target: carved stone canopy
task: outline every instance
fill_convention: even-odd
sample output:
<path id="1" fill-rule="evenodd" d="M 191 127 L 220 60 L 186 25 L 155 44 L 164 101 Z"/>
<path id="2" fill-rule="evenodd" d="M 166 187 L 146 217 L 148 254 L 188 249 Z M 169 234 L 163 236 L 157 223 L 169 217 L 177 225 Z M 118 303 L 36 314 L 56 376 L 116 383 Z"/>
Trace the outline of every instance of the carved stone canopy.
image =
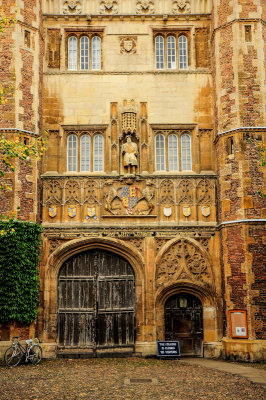
<path id="1" fill-rule="evenodd" d="M 63 4 L 63 14 L 81 14 L 82 10 L 81 2 L 78 0 L 65 0 Z"/>
<path id="2" fill-rule="evenodd" d="M 136 3 L 136 13 L 139 14 L 153 14 L 155 10 L 154 7 L 154 1 L 146 0 L 138 0 Z"/>
<path id="3" fill-rule="evenodd" d="M 105 0 L 100 2 L 100 10 L 99 8 L 100 14 L 118 14 L 118 2 L 114 0 Z"/>
<path id="4" fill-rule="evenodd" d="M 172 11 L 174 14 L 185 13 L 190 13 L 191 11 L 191 1 L 189 0 L 174 0 L 172 6 Z"/>

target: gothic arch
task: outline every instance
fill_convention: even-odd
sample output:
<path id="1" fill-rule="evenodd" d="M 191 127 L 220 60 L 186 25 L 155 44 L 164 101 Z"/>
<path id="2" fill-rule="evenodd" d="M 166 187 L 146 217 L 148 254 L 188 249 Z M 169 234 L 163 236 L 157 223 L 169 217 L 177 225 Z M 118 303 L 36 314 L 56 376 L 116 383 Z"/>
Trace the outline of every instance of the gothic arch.
<path id="1" fill-rule="evenodd" d="M 83 239 L 85 238 L 72 240 L 58 247 L 50 256 L 45 268 L 44 291 L 44 301 L 43 305 L 44 319 L 43 340 L 56 340 L 57 299 L 57 290 L 58 274 L 61 267 L 66 260 L 72 256 L 81 252 L 92 249 L 99 249 L 106 250 L 121 256 L 129 262 L 135 274 L 136 296 L 136 325 L 138 334 L 136 340 L 142 340 L 143 313 L 142 306 L 144 302 L 143 294 L 144 276 L 144 267 L 143 258 L 137 250 L 131 248 L 126 244 L 119 240 L 111 239 L 101 239 L 97 238 L 93 239 Z"/>
<path id="2" fill-rule="evenodd" d="M 206 290 L 207 289 L 192 282 L 181 280 L 181 281 L 168 285 L 157 292 L 155 303 L 155 307 L 157 311 L 156 316 L 156 332 L 157 340 L 165 340 L 165 311 L 164 309 L 166 301 L 172 296 L 179 293 L 185 293 L 193 295 L 201 301 L 203 309 L 203 319 L 204 341 L 210 341 L 209 337 L 213 341 L 217 340 L 219 333 L 219 315 L 221 312 L 221 305 L 215 293 L 211 288 Z"/>

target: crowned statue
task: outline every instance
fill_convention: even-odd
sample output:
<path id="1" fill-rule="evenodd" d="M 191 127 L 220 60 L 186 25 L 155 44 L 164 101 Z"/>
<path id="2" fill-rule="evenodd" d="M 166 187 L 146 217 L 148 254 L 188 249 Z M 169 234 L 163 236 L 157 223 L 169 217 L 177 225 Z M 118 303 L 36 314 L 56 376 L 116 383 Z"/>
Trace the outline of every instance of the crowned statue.
<path id="1" fill-rule="evenodd" d="M 136 143 L 132 142 L 131 136 L 129 134 L 126 138 L 126 142 L 122 145 L 122 147 L 123 165 L 125 169 L 126 172 L 130 174 L 134 174 L 136 173 L 137 165 L 138 148 Z"/>

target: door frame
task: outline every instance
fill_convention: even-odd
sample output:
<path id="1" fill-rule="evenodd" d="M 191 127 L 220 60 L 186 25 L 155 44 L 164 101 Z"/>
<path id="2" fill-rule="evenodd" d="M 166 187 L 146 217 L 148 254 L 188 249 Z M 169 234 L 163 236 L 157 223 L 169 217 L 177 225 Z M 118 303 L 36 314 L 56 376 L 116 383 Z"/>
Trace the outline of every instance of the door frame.
<path id="1" fill-rule="evenodd" d="M 202 356 L 203 344 L 203 308 L 202 303 L 198 297 L 184 291 L 173 294 L 167 298 L 164 304 L 165 326 L 165 340 L 178 340 L 180 343 L 180 347 L 181 355 L 185 355 Z M 167 322 L 172 324 L 176 316 L 182 314 L 180 313 L 190 316 L 190 312 L 191 308 L 187 309 L 187 307 L 183 308 L 179 306 L 174 308 L 166 307 L 168 301 L 174 298 L 178 298 L 180 294 L 185 298 L 192 298 L 196 299 L 200 307 L 198 311 L 200 315 L 200 328 L 202 331 L 200 334 L 188 335 L 187 332 L 176 336 L 176 338 L 172 337 L 173 338 L 166 338 L 166 334 Z M 182 339 L 184 340 L 188 339 L 192 341 L 192 346 L 190 354 L 189 352 L 183 353 L 182 350 Z M 200 345 L 197 353 L 196 344 L 199 339 Z M 189 320 L 193 322 L 192 318 Z M 166 317 L 168 313 L 168 318 Z M 169 334 L 169 329 L 168 332 Z"/>
<path id="2" fill-rule="evenodd" d="M 126 348 L 130 348 L 134 349 L 135 343 L 135 319 L 136 307 L 135 284 L 135 276 L 134 271 L 129 262 L 119 255 L 113 252 L 95 247 L 95 248 L 80 252 L 69 258 L 63 263 L 58 274 L 58 306 L 61 298 L 63 302 L 58 310 L 57 340 L 59 348 L 82 349 L 93 348 L 95 353 L 99 349 Z M 112 343 L 108 344 L 102 344 L 98 343 L 100 336 L 99 324 L 103 315 L 108 316 L 113 315 L 113 324 L 118 313 L 123 320 L 122 315 L 126 313 L 127 324 L 123 325 L 120 319 L 121 328 L 126 327 L 126 335 L 129 340 L 133 339 L 132 343 L 116 344 Z M 101 306 L 101 299 L 100 294 L 103 293 L 100 289 L 101 283 L 109 281 L 114 284 L 121 281 L 128 284 L 125 287 L 132 292 L 133 298 L 128 301 L 131 305 L 127 305 L 127 298 L 124 298 L 124 302 L 120 307 L 121 309 L 114 307 L 108 310 L 107 304 Z M 73 327 L 74 319 L 80 326 L 80 318 L 86 314 L 91 321 L 90 324 L 91 341 L 83 344 L 79 342 L 75 345 L 60 343 L 59 339 L 62 334 L 64 335 L 63 343 L 66 339 L 66 334 L 70 328 L 71 343 L 76 335 Z M 87 283 L 91 281 L 90 290 L 92 304 L 90 305 L 90 309 L 83 308 L 72 306 L 75 302 L 73 290 L 73 283 L 78 283 L 80 293 L 80 281 Z M 117 265 L 121 266 L 120 261 L 126 264 L 127 275 L 116 275 L 108 274 L 109 258 L 112 254 L 115 258 L 115 262 L 111 267 L 115 272 Z M 71 291 L 71 297 L 70 306 L 66 304 L 68 297 L 66 293 L 61 291 L 64 285 L 68 285 L 69 280 L 71 283 L 68 287 Z M 84 260 L 84 256 L 91 266 L 90 274 L 85 275 Z M 83 274 L 73 274 L 75 262 L 79 264 L 79 268 L 83 268 Z M 72 274 L 66 274 L 66 267 L 72 269 Z M 101 270 L 101 261 L 104 260 L 105 270 Z M 58 322 L 62 319 L 64 321 L 62 325 Z M 65 274 L 62 269 L 65 265 Z M 81 331 L 85 334 L 86 328 Z M 69 325 L 69 319 L 73 322 Z M 120 337 L 119 342 L 124 339 Z M 129 323 L 133 321 L 133 326 Z M 89 272 L 89 267 L 86 271 Z M 129 282 L 132 282 L 131 286 Z"/>
<path id="3" fill-rule="evenodd" d="M 182 293 L 192 294 L 200 300 L 202 305 L 203 319 L 203 345 L 208 342 L 215 342 L 222 337 L 222 306 L 214 293 L 206 287 L 198 285 L 194 282 L 183 281 L 167 286 L 157 293 L 156 302 L 156 308 L 157 312 L 156 317 L 156 330 L 157 340 L 164 340 L 165 336 L 165 314 L 164 309 L 166 300 L 175 294 Z"/>
<path id="4" fill-rule="evenodd" d="M 40 313 L 40 317 L 41 337 L 43 341 L 57 342 L 57 325 L 58 301 L 57 297 L 58 275 L 60 269 L 63 263 L 69 258 L 74 255 L 84 251 L 96 248 L 112 252 L 124 258 L 131 266 L 134 272 L 135 278 L 136 312 L 136 342 L 140 342 L 144 340 L 145 329 L 144 308 L 143 310 L 144 298 L 144 260 L 142 255 L 136 248 L 116 239 L 108 238 L 83 238 L 81 239 L 74 239 L 60 245 L 46 260 L 42 260 L 41 268 L 44 272 L 43 309 Z"/>

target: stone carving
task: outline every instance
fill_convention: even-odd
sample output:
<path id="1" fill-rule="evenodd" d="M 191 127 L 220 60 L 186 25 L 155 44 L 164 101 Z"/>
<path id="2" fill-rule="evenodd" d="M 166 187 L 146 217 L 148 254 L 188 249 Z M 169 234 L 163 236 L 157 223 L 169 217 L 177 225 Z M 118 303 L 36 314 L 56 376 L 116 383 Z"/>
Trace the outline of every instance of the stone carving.
<path id="1" fill-rule="evenodd" d="M 203 179 L 199 181 L 197 185 L 197 204 L 200 205 L 208 205 L 212 204 L 212 196 L 211 189 L 213 189 L 213 187 L 210 181 L 206 179 Z"/>
<path id="2" fill-rule="evenodd" d="M 95 189 L 96 187 L 97 189 L 98 185 L 97 181 L 87 179 L 84 183 L 84 199 L 83 204 L 87 203 L 89 205 L 94 205 L 95 203 L 99 203 L 99 202 L 96 196 Z"/>
<path id="3" fill-rule="evenodd" d="M 58 29 L 48 29 L 48 46 L 47 50 L 48 54 L 48 67 L 51 68 L 59 68 L 60 66 L 60 38 L 61 40 L 60 34 L 60 30 Z"/>
<path id="4" fill-rule="evenodd" d="M 81 14 L 82 10 L 81 2 L 78 0 L 65 0 L 63 4 L 63 14 Z"/>
<path id="5" fill-rule="evenodd" d="M 168 249 L 163 255 L 157 267 L 156 274 L 156 285 L 159 287 L 167 283 L 175 282 L 181 279 L 185 279 L 203 284 L 211 285 L 212 275 L 211 268 L 208 260 L 199 248 L 193 243 L 186 239 L 181 239 Z"/>
<path id="6" fill-rule="evenodd" d="M 118 2 L 116 1 L 109 0 L 105 0 L 100 3 L 100 14 L 118 14 Z"/>
<path id="7" fill-rule="evenodd" d="M 168 179 L 166 179 L 162 181 L 160 188 L 161 197 L 160 198 L 160 204 L 165 205 L 169 205 L 174 204 L 174 185 L 172 181 Z"/>
<path id="8" fill-rule="evenodd" d="M 156 252 L 158 253 L 163 246 L 167 243 L 169 239 L 161 238 L 156 238 Z"/>
<path id="9" fill-rule="evenodd" d="M 45 181 L 44 186 L 44 196 L 45 194 L 44 203 L 46 205 L 60 205 L 62 201 L 62 187 L 59 181 L 55 180 L 48 180 L 50 181 Z"/>
<path id="10" fill-rule="evenodd" d="M 138 154 L 138 148 L 136 143 L 132 141 L 131 137 L 129 134 L 126 138 L 126 143 L 122 144 L 122 150 L 121 148 L 123 159 L 123 166 L 125 170 L 125 172 L 131 174 L 135 174 L 137 169 L 138 162 L 137 158 Z"/>
<path id="11" fill-rule="evenodd" d="M 200 244 L 201 242 L 201 245 L 205 247 L 208 252 L 209 250 L 209 239 L 205 238 L 196 238 L 196 239 Z"/>
<path id="12" fill-rule="evenodd" d="M 178 187 L 179 187 L 178 196 L 178 204 L 193 204 L 193 197 L 194 181 L 192 181 L 188 179 L 182 179 L 179 184 Z"/>
<path id="13" fill-rule="evenodd" d="M 121 205 L 121 198 L 118 196 L 117 191 L 113 185 L 113 181 L 109 180 L 108 180 L 105 185 L 108 188 L 104 195 L 104 206 L 105 210 L 114 215 L 120 214 L 122 206 Z"/>
<path id="14" fill-rule="evenodd" d="M 55 251 L 58 247 L 67 242 L 65 241 L 67 240 L 61 239 L 53 239 L 49 240 L 49 254 L 50 254 Z"/>
<path id="15" fill-rule="evenodd" d="M 77 180 L 71 179 L 67 181 L 65 187 L 65 204 L 69 203 L 78 204 L 76 203 L 80 204 L 80 182 Z"/>
<path id="16" fill-rule="evenodd" d="M 175 0 L 174 2 L 173 0 L 173 5 L 172 10 L 174 14 L 185 13 L 190 13 L 191 11 L 191 1 L 189 0 Z"/>
<path id="17" fill-rule="evenodd" d="M 135 54 L 136 52 L 136 47 L 137 37 L 135 36 L 128 36 L 124 37 L 121 37 L 120 40 L 120 53 L 123 54 Z"/>
<path id="18" fill-rule="evenodd" d="M 148 181 L 145 188 L 141 191 L 137 186 L 135 186 L 130 182 L 124 186 L 120 186 L 116 189 L 113 181 L 110 180 L 105 183 L 107 189 L 105 192 L 103 201 L 105 210 L 113 215 L 149 215 L 154 208 L 154 191 L 152 185 L 152 183 Z"/>
<path id="19" fill-rule="evenodd" d="M 145 214 L 150 214 L 153 209 L 154 209 L 153 198 L 154 200 L 154 190 L 152 182 L 148 180 L 146 183 L 146 187 L 142 190 L 142 198 L 138 202 L 145 201 L 147 202 L 147 209 L 145 209 L 141 212 Z"/>
<path id="20" fill-rule="evenodd" d="M 128 239 L 123 239 L 128 242 L 129 242 L 130 246 L 132 245 L 135 246 L 138 251 L 139 251 L 142 255 L 144 250 L 143 246 L 144 242 L 143 244 L 143 239 L 141 238 L 133 238 Z"/>
<path id="21" fill-rule="evenodd" d="M 154 7 L 154 1 L 144 0 L 138 0 L 136 4 L 136 13 L 139 14 L 153 14 L 155 10 Z"/>

